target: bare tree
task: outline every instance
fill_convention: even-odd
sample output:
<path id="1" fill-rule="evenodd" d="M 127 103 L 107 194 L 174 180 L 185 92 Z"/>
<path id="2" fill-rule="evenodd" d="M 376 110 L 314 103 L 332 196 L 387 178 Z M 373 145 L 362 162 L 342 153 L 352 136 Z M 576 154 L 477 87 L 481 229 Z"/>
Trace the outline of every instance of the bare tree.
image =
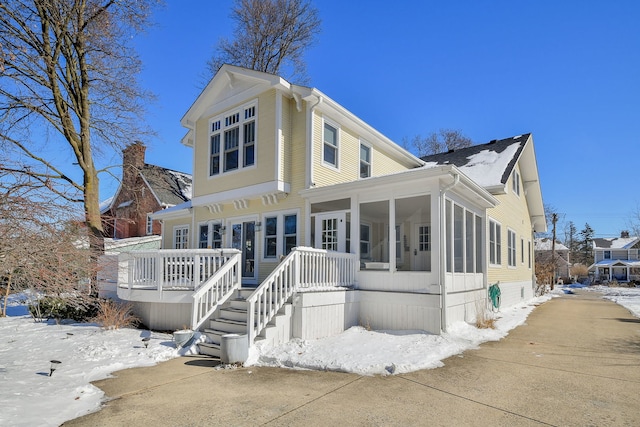
<path id="1" fill-rule="evenodd" d="M 416 134 L 412 139 L 404 138 L 403 143 L 406 149 L 413 151 L 419 157 L 425 156 L 468 147 L 473 145 L 473 141 L 464 135 L 460 130 L 446 129 L 440 129 L 438 132 L 434 132 L 425 137 Z"/>
<path id="2" fill-rule="evenodd" d="M 232 40 L 220 38 L 215 53 L 208 64 L 209 75 L 214 75 L 222 65 L 226 63 L 273 74 L 279 74 L 302 83 L 306 82 L 306 66 L 303 56 L 306 50 L 314 43 L 316 35 L 320 32 L 321 23 L 317 9 L 307 0 L 236 0 L 231 16 L 236 23 Z"/>
<path id="3" fill-rule="evenodd" d="M 147 95 L 137 85 L 136 76 L 140 69 L 140 62 L 130 44 L 134 34 L 142 30 L 146 24 L 152 7 L 159 0 L 0 0 L 0 133 L 0 146 L 5 160 L 0 163 L 0 170 L 26 176 L 33 182 L 38 182 L 54 194 L 67 200 L 83 204 L 85 221 L 90 232 L 92 248 L 101 248 L 103 231 L 99 209 L 99 184 L 96 157 L 104 147 L 114 148 L 131 141 L 138 135 L 142 105 L 140 101 Z"/>
<path id="4" fill-rule="evenodd" d="M 88 242 L 86 228 L 80 220 L 82 210 L 74 209 L 62 198 L 53 196 L 50 191 L 22 174 L 11 174 L 0 171 L 0 287 L 4 301 L 1 317 L 6 315 L 7 298 L 14 292 L 29 289 L 42 295 L 63 297 L 69 304 L 77 306 L 90 303 L 91 298 L 87 289 L 82 290 L 82 284 L 96 272 L 90 271 L 96 265 L 89 262 Z"/>

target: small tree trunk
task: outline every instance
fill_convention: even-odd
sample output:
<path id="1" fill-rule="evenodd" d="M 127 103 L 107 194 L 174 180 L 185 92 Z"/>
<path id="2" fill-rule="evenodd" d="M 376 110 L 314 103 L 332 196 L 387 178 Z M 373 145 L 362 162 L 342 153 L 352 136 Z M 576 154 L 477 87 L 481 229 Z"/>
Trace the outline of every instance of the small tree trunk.
<path id="1" fill-rule="evenodd" d="M 6 317 L 6 311 L 8 300 L 8 298 L 10 294 L 12 279 L 12 273 L 9 273 L 7 280 L 6 289 L 4 297 L 4 302 L 1 316 L 0 317 Z"/>

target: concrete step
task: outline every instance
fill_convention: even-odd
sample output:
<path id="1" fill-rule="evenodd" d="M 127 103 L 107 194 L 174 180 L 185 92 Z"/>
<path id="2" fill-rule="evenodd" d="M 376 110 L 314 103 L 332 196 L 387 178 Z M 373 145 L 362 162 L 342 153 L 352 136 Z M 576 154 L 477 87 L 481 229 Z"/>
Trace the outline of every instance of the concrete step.
<path id="1" fill-rule="evenodd" d="M 211 343 L 198 343 L 198 350 L 199 354 L 207 355 L 210 356 L 220 358 L 221 353 L 220 346 L 219 344 Z"/>
<path id="2" fill-rule="evenodd" d="M 210 328 L 215 330 L 224 331 L 228 333 L 247 333 L 247 326 L 246 319 L 242 321 L 235 320 L 223 318 L 217 318 L 210 321 Z"/>

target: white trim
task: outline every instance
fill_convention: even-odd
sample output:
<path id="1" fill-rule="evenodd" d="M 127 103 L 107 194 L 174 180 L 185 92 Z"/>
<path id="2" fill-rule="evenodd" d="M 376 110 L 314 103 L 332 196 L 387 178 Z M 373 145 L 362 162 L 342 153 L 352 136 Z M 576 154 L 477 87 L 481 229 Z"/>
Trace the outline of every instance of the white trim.
<path id="1" fill-rule="evenodd" d="M 374 151 L 372 146 L 369 142 L 362 138 L 359 138 L 359 143 L 358 150 L 359 156 L 358 171 L 357 176 L 358 174 L 358 179 L 365 179 L 361 175 L 361 164 L 363 160 L 361 155 L 362 153 L 362 146 L 368 147 L 369 153 L 369 159 L 368 163 L 369 169 L 369 174 L 366 178 L 373 176 L 373 153 Z"/>
<path id="2" fill-rule="evenodd" d="M 322 166 L 326 167 L 335 171 L 340 172 L 340 164 L 341 156 L 340 152 L 341 148 L 341 129 L 340 125 L 336 122 L 323 116 L 322 119 L 321 145 Z M 336 140 L 335 149 L 335 165 L 326 161 L 324 156 L 325 142 L 325 137 L 324 139 L 326 125 L 327 125 L 335 129 L 335 136 Z"/>
<path id="3" fill-rule="evenodd" d="M 173 227 L 172 238 L 173 241 L 172 246 L 173 249 L 187 249 L 189 248 L 190 238 L 190 227 L 191 226 L 182 224 L 183 225 L 177 225 Z M 177 248 L 176 245 L 176 231 L 179 229 L 186 229 L 186 247 L 184 248 Z"/>
<path id="4" fill-rule="evenodd" d="M 282 181 L 272 181 L 268 182 L 220 192 L 194 197 L 191 201 L 194 206 L 203 206 L 215 204 L 231 203 L 235 200 L 244 199 L 249 199 L 258 198 L 265 194 L 278 193 L 290 193 L 290 184 Z"/>
<path id="5" fill-rule="evenodd" d="M 275 173 L 274 180 L 284 180 L 283 169 L 284 160 L 281 155 L 282 137 L 282 116 L 283 112 L 282 103 L 282 94 L 280 91 L 276 91 L 275 100 L 275 168 Z M 256 131 L 257 133 L 257 126 Z"/>
<path id="6" fill-rule="evenodd" d="M 487 261 L 489 267 L 502 268 L 502 259 L 501 255 L 502 247 L 502 224 L 498 221 L 488 216 L 487 225 L 489 230 L 488 230 L 486 239 L 488 248 L 487 253 L 488 254 Z M 497 263 L 491 263 L 491 257 L 492 253 L 491 242 L 490 235 L 491 237 L 491 224 L 493 223 L 500 227 L 500 237 L 496 236 L 496 247 L 495 255 L 496 261 L 500 261 Z M 500 250 L 497 249 L 498 244 L 500 246 Z"/>
<path id="7" fill-rule="evenodd" d="M 512 269 L 517 267 L 517 235 L 516 231 L 507 226 L 507 267 L 512 268 Z M 513 236 L 513 263 L 511 264 L 509 263 L 509 259 L 511 255 L 511 251 L 510 247 L 511 245 L 510 232 Z"/>

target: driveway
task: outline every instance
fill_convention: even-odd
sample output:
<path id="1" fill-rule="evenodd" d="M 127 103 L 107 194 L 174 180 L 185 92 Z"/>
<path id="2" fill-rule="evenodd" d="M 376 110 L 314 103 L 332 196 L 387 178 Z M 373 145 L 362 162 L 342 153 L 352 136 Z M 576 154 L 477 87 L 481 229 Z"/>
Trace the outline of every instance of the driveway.
<path id="1" fill-rule="evenodd" d="M 388 426 L 392 425 L 467 426 L 639 426 L 640 420 L 640 319 L 633 317 L 626 309 L 595 294 L 586 292 L 555 298 L 537 308 L 529 315 L 526 324 L 515 329 L 503 340 L 484 344 L 479 348 L 445 360 L 442 368 L 384 377 L 365 377 L 352 374 L 253 367 L 233 369 L 214 369 L 215 360 L 196 357 L 182 357 L 147 368 L 138 368 L 117 372 L 116 377 L 94 383 L 111 399 L 101 411 L 67 422 L 63 426 L 254 426 L 258 425 L 281 426 Z"/>

